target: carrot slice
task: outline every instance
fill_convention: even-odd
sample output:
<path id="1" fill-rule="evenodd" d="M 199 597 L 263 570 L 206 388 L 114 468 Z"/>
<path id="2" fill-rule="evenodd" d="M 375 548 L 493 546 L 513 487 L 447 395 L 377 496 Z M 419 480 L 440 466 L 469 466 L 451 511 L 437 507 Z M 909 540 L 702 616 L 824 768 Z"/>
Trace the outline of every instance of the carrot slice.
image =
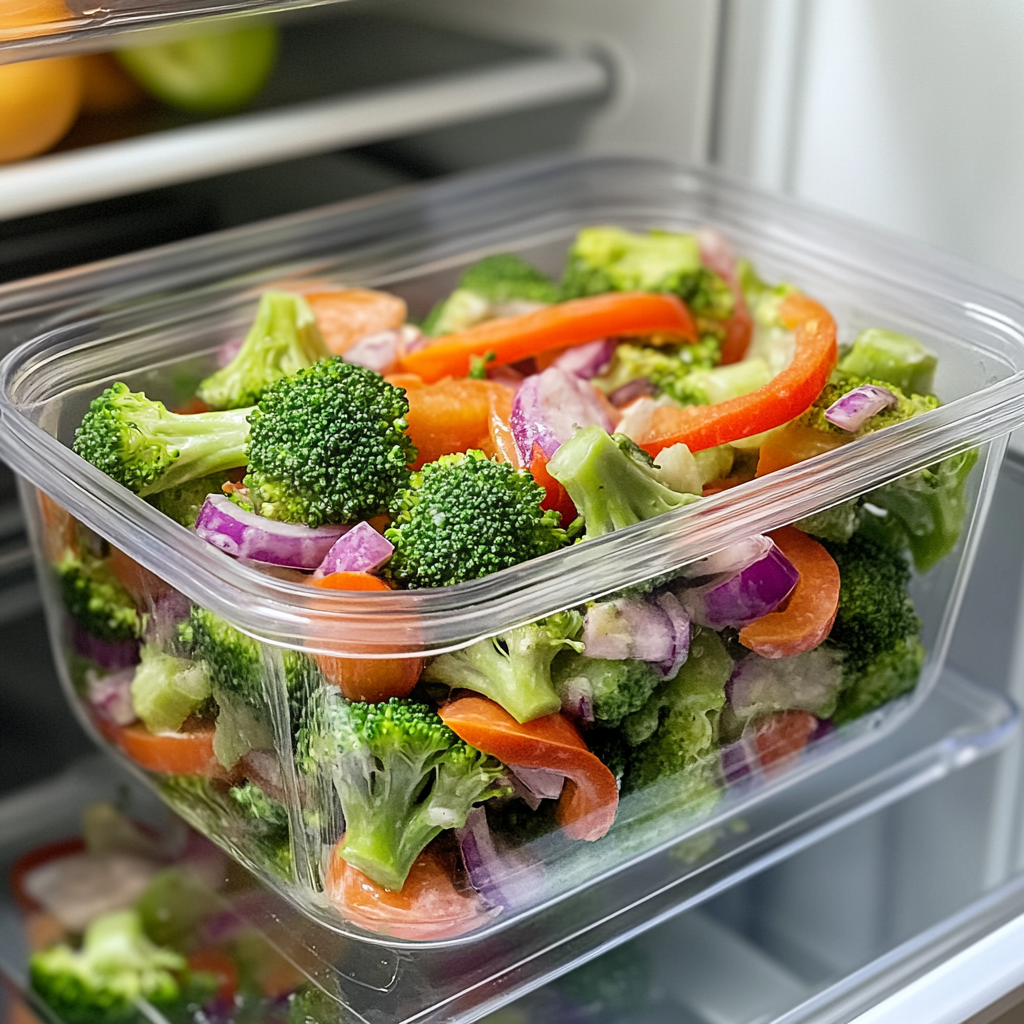
<path id="1" fill-rule="evenodd" d="M 141 604 L 173 589 L 170 585 L 119 549 L 111 545 L 110 549 L 109 562 L 112 573 L 133 598 Z"/>
<path id="2" fill-rule="evenodd" d="M 345 918 L 366 929 L 398 938 L 421 941 L 456 937 L 481 925 L 491 916 L 473 892 L 455 889 L 451 868 L 430 846 L 414 862 L 401 890 L 391 890 L 379 885 L 347 862 L 340 854 L 344 841 L 343 836 L 332 852 L 326 878 L 326 891 L 330 900 Z"/>
<path id="3" fill-rule="evenodd" d="M 686 443 L 692 452 L 699 451 L 778 427 L 799 415 L 811 406 L 827 382 L 837 360 L 836 323 L 826 309 L 816 302 L 798 293 L 792 293 L 783 300 L 780 312 L 784 325 L 796 332 L 795 352 L 791 364 L 767 384 L 752 393 L 709 406 L 661 407 L 655 411 L 647 434 L 639 444 L 655 457 L 662 449 L 678 443 Z"/>
<path id="4" fill-rule="evenodd" d="M 393 697 L 406 697 L 415 686 L 423 670 L 423 658 L 350 658 L 334 655 L 312 654 L 327 680 L 338 688 L 347 700 L 381 703 Z M 311 585 L 320 589 L 354 591 L 386 591 L 391 589 L 386 582 L 368 573 L 354 572 L 339 572 L 309 581 Z"/>
<path id="5" fill-rule="evenodd" d="M 698 340 L 695 325 L 685 305 L 673 295 L 644 293 L 613 293 L 559 303 L 533 313 L 487 321 L 472 328 L 442 337 L 432 344 L 406 355 L 402 367 L 430 382 L 449 376 L 462 377 L 469 373 L 472 357 L 494 352 L 494 365 L 511 364 L 551 349 L 577 346 L 603 337 L 668 333 L 690 342 Z"/>
<path id="6" fill-rule="evenodd" d="M 304 297 L 316 315 L 318 325 L 328 347 L 335 355 L 341 355 L 362 337 L 403 326 L 406 318 L 406 304 L 403 300 L 389 293 L 359 288 L 349 288 L 305 292 Z"/>
<path id="7" fill-rule="evenodd" d="M 768 534 L 801 576 L 783 609 L 772 612 L 744 627 L 739 633 L 739 642 L 763 657 L 774 659 L 793 656 L 817 647 L 829 634 L 837 614 L 840 588 L 840 572 L 835 562 L 823 546 L 810 536 L 793 527 L 785 527 Z"/>
<path id="8" fill-rule="evenodd" d="M 545 510 L 554 510 L 560 513 L 562 527 L 566 526 L 578 517 L 578 512 L 563 485 L 547 471 L 548 458 L 539 444 L 534 443 L 530 471 L 536 483 L 545 489 L 546 495 L 540 506 Z"/>
<path id="9" fill-rule="evenodd" d="M 500 392 L 491 392 L 489 408 L 489 425 L 491 446 L 498 461 L 511 463 L 516 469 L 520 468 L 519 457 L 510 425 L 513 396 L 512 388 L 505 388 Z"/>
<path id="10" fill-rule="evenodd" d="M 491 456 L 495 454 L 491 431 L 492 400 L 511 407 L 512 391 L 507 386 L 486 380 L 446 378 L 438 382 L 406 390 L 409 407 L 407 432 L 419 453 L 413 468 L 417 468 L 444 455 L 476 448 Z"/>
<path id="11" fill-rule="evenodd" d="M 804 748 L 817 727 L 817 719 L 810 712 L 795 710 L 788 710 L 771 715 L 758 729 L 754 741 L 760 763 L 767 770 L 777 763 L 793 756 Z"/>
<path id="12" fill-rule="evenodd" d="M 152 733 L 139 723 L 126 726 L 119 726 L 95 717 L 94 722 L 101 733 L 139 767 L 155 773 L 164 774 L 196 775 L 212 778 L 228 779 L 228 774 L 215 757 L 213 749 L 214 724 L 204 722 L 185 732 Z"/>
<path id="13" fill-rule="evenodd" d="M 496 703 L 478 695 L 458 699 L 442 707 L 439 712 L 442 719 L 457 735 L 471 746 L 490 754 L 506 764 L 548 769 L 565 775 L 566 781 L 556 812 L 559 823 L 570 838 L 593 841 L 602 837 L 612 825 L 617 810 L 618 792 L 613 774 L 588 748 L 574 725 L 559 712 L 521 724 Z"/>

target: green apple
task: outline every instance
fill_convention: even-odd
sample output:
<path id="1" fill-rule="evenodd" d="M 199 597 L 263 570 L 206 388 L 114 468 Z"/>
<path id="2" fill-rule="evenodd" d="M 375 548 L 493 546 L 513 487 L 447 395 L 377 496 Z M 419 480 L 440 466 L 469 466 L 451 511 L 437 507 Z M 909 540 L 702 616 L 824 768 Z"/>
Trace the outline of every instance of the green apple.
<path id="1" fill-rule="evenodd" d="M 138 46 L 117 51 L 116 56 L 129 73 L 151 94 L 168 105 L 187 111 L 201 113 L 226 113 L 246 106 L 263 87 L 275 63 L 278 45 L 278 34 L 274 25 L 260 21 L 234 22 L 206 29 L 201 33 L 163 43 Z"/>

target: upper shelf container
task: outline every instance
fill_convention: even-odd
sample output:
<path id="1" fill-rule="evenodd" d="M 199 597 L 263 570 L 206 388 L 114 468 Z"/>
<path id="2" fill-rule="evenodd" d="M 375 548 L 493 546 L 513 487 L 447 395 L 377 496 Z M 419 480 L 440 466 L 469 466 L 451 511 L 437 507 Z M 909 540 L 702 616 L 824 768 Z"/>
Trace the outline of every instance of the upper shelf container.
<path id="1" fill-rule="evenodd" d="M 59 55 L 65 53 L 107 49 L 114 45 L 112 36 L 130 31 L 185 22 L 199 18 L 211 18 L 258 12 L 286 11 L 338 2 L 338 0 L 4 0 L 0 7 L 0 64 Z"/>

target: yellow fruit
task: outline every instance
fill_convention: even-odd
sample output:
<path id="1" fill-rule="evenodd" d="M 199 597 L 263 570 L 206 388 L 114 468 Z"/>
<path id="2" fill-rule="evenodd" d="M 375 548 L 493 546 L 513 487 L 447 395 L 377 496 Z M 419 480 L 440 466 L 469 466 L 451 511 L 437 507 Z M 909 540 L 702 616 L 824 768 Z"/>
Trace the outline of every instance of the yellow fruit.
<path id="1" fill-rule="evenodd" d="M 67 27 L 61 23 L 72 19 L 72 15 L 63 0 L 0 0 L 0 40 L 15 39 L 51 33 Z"/>
<path id="2" fill-rule="evenodd" d="M 63 57 L 9 64 L 0 66 L 0 164 L 30 157 L 46 151 L 60 140 L 72 125 L 82 103 L 83 79 L 80 61 L 75 57 Z"/>

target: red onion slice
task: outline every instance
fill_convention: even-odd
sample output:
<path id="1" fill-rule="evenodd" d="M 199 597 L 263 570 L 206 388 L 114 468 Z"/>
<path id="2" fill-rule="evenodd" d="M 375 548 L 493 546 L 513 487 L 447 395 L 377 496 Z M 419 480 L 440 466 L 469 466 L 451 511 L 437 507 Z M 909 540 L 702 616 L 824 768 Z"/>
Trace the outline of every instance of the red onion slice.
<path id="1" fill-rule="evenodd" d="M 681 575 L 688 578 L 694 578 L 737 573 L 765 557 L 774 546 L 772 540 L 764 535 L 754 535 L 687 565 L 681 571 Z"/>
<path id="2" fill-rule="evenodd" d="M 77 654 L 94 662 L 101 667 L 108 670 L 116 670 L 136 665 L 139 660 L 139 643 L 135 640 L 109 642 L 96 638 L 79 626 L 77 622 L 72 621 L 70 635 L 71 646 Z"/>
<path id="3" fill-rule="evenodd" d="M 649 377 L 644 376 L 635 378 L 617 388 L 608 396 L 611 403 L 617 408 L 624 408 L 640 398 L 653 396 L 657 389 Z"/>
<path id="4" fill-rule="evenodd" d="M 851 432 L 857 431 L 871 418 L 885 408 L 898 406 L 898 399 L 892 391 L 876 385 L 862 385 L 854 388 L 831 405 L 825 412 L 825 418 L 831 423 L 841 429 Z"/>
<path id="5" fill-rule="evenodd" d="M 86 674 L 86 683 L 89 702 L 98 715 L 120 727 L 129 725 L 137 719 L 131 695 L 131 683 L 135 673 L 135 667 L 129 667 L 113 674 L 100 676 L 90 669 Z"/>
<path id="6" fill-rule="evenodd" d="M 554 365 L 541 373 L 527 377 L 517 391 L 512 406 L 510 425 L 521 463 L 528 467 L 532 461 L 533 446 L 538 443 L 548 458 L 581 427 L 597 425 L 610 432 L 614 429 L 607 411 L 591 384 Z"/>
<path id="7" fill-rule="evenodd" d="M 538 799 L 558 799 L 561 795 L 564 786 L 565 776 L 551 769 L 526 767 L 515 765 L 506 765 L 509 769 L 524 786 Z"/>
<path id="8" fill-rule="evenodd" d="M 345 351 L 343 358 L 346 362 L 362 366 L 382 374 L 392 372 L 398 366 L 403 355 L 407 352 L 422 346 L 422 335 L 414 325 L 405 325 L 401 327 L 375 333 L 361 338 Z"/>
<path id="9" fill-rule="evenodd" d="M 724 580 L 718 579 L 699 587 L 680 590 L 677 595 L 694 623 L 717 630 L 730 626 L 740 628 L 773 611 L 789 596 L 799 579 L 798 571 L 772 542 L 770 551 L 764 557 Z"/>
<path id="10" fill-rule="evenodd" d="M 585 613 L 583 633 L 584 653 L 589 657 L 617 660 L 634 659 L 653 663 L 664 678 L 672 678 L 688 657 L 690 638 L 690 619 L 685 609 L 674 593 L 664 591 L 646 598 L 627 598 L 595 604 Z M 572 706 L 574 694 L 562 703 Z"/>
<path id="11" fill-rule="evenodd" d="M 210 494 L 206 499 L 197 519 L 195 530 L 198 535 L 216 547 L 235 557 L 298 569 L 316 569 L 339 538 L 349 530 L 349 526 L 327 525 L 314 529 L 302 524 L 276 522 L 243 509 L 223 495 Z"/>
<path id="12" fill-rule="evenodd" d="M 514 853 L 498 854 L 483 807 L 475 807 L 470 811 L 464 826 L 455 830 L 463 860 L 472 886 L 490 907 L 511 908 L 527 904 L 533 899 L 542 881 L 540 866 L 529 861 L 523 855 Z"/>
<path id="13" fill-rule="evenodd" d="M 596 376 L 609 365 L 613 357 L 617 343 L 611 339 L 601 339 L 596 341 L 568 349 L 557 358 L 552 365 L 582 379 L 590 379 Z"/>
<path id="14" fill-rule="evenodd" d="M 371 573 L 383 566 L 390 559 L 395 547 L 382 536 L 366 521 L 358 523 L 336 541 L 313 574 L 317 578 L 339 572 L 358 572 Z"/>

